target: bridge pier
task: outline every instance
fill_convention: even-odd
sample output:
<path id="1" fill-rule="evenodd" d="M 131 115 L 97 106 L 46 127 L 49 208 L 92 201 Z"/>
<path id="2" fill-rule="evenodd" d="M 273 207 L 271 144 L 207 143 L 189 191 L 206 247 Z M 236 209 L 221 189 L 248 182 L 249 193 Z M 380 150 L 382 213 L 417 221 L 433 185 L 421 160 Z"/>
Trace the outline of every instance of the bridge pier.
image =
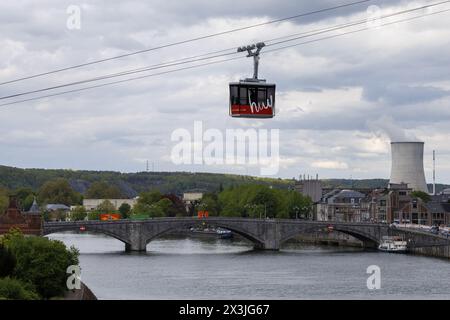
<path id="1" fill-rule="evenodd" d="M 264 243 L 257 243 L 254 245 L 254 249 L 259 250 L 266 250 L 279 251 L 280 247 L 277 241 L 268 241 Z"/>
<path id="2" fill-rule="evenodd" d="M 142 243 L 134 243 L 130 244 L 126 243 L 125 246 L 125 251 L 130 252 L 134 251 L 137 252 L 145 252 L 146 250 L 146 244 L 142 245 Z"/>
<path id="3" fill-rule="evenodd" d="M 280 248 L 281 238 L 281 234 L 278 222 L 272 221 L 265 221 L 260 227 L 259 233 L 261 238 L 263 239 L 263 242 L 259 242 L 254 245 L 255 249 L 265 250 L 269 250 L 278 251 Z"/>
<path id="4" fill-rule="evenodd" d="M 125 250 L 128 251 L 132 251 L 145 252 L 146 250 L 147 240 L 146 242 L 145 234 L 142 229 L 144 229 L 143 228 L 142 224 L 132 223 L 127 230 L 127 238 L 128 238 L 130 242 L 125 244 Z"/>

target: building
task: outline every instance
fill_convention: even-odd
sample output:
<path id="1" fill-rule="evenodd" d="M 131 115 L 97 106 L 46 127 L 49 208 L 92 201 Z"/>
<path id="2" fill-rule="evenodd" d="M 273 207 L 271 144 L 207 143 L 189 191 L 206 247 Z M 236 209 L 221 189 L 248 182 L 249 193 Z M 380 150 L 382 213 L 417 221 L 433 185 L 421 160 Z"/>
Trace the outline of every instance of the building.
<path id="1" fill-rule="evenodd" d="M 70 207 L 66 205 L 62 204 L 48 204 L 45 206 L 45 210 L 50 212 L 55 211 L 66 212 L 70 210 Z"/>
<path id="2" fill-rule="evenodd" d="M 395 222 L 406 223 L 410 222 L 409 218 L 403 216 L 403 212 L 400 212 L 407 206 L 411 204 L 412 199 L 410 195 L 413 190 L 409 188 L 407 184 L 403 183 L 398 184 L 390 183 L 388 188 L 376 189 L 371 192 L 368 199 L 369 203 L 370 221 L 375 222 L 380 222 L 391 223 Z"/>
<path id="3" fill-rule="evenodd" d="M 120 206 L 124 203 L 129 204 L 131 208 L 132 207 L 137 203 L 137 198 L 132 198 L 134 199 L 83 199 L 83 205 L 87 211 L 91 211 L 96 209 L 100 204 L 106 200 L 107 200 L 112 203 L 116 210 L 118 210 Z"/>
<path id="4" fill-rule="evenodd" d="M 346 189 L 341 190 L 339 189 L 335 189 L 323 196 L 320 202 L 316 204 L 317 208 L 316 212 L 317 220 L 322 221 L 358 222 L 369 220 L 369 211 L 365 201 L 366 195 L 357 191 Z"/>
<path id="5" fill-rule="evenodd" d="M 19 210 L 17 205 L 17 201 L 15 197 L 10 197 L 8 210 L 6 210 L 4 214 L 0 215 L 0 234 L 6 233 L 12 228 L 16 228 L 20 229 L 23 234 L 30 235 L 42 235 L 42 222 L 41 215 L 39 211 L 35 212 L 29 212 L 23 213 Z"/>
<path id="6" fill-rule="evenodd" d="M 424 172 L 423 160 L 424 142 L 391 142 L 391 158 L 392 156 L 390 183 L 395 184 L 407 184 L 409 188 L 419 191 L 428 192 L 428 189 Z"/>
<path id="7" fill-rule="evenodd" d="M 428 221 L 428 225 L 439 225 L 450 226 L 450 189 L 445 189 L 438 195 L 431 196 L 431 201 L 425 204 L 427 208 L 429 214 Z"/>
<path id="8" fill-rule="evenodd" d="M 187 212 L 193 211 L 192 210 L 194 205 L 199 202 L 202 198 L 203 197 L 203 193 L 199 192 L 185 192 L 187 193 L 183 193 L 183 195 L 182 200 L 185 206 Z"/>
<path id="9" fill-rule="evenodd" d="M 439 195 L 431 196 L 431 200 L 427 202 L 423 199 L 412 196 L 413 189 L 409 188 L 407 184 L 389 184 L 389 188 L 373 190 L 368 199 L 370 216 L 370 221 L 374 222 L 397 223 L 408 223 L 422 225 L 442 225 L 446 226 L 450 224 L 450 190 L 444 191 Z"/>
<path id="10" fill-rule="evenodd" d="M 31 207 L 30 208 L 27 212 L 27 214 L 40 213 L 40 210 L 36 200 L 36 199 L 35 197 Z"/>
<path id="11" fill-rule="evenodd" d="M 323 195 L 323 191 L 321 183 L 321 181 L 317 179 L 313 180 L 304 180 L 300 181 L 294 185 L 294 190 L 306 196 L 309 196 L 313 202 L 314 203 L 316 203 L 320 201 Z"/>

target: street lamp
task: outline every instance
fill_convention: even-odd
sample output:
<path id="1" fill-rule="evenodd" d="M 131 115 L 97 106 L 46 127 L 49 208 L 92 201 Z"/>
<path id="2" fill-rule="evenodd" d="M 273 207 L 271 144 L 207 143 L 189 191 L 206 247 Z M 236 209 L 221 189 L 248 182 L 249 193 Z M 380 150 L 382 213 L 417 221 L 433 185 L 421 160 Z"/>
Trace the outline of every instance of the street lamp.
<path id="1" fill-rule="evenodd" d="M 298 206 L 297 206 L 293 207 L 293 208 L 296 215 L 295 216 L 296 219 L 298 219 L 298 213 L 300 209 Z"/>
<path id="2" fill-rule="evenodd" d="M 306 206 L 304 206 L 301 208 L 302 212 L 304 212 L 309 208 Z M 305 218 L 308 220 L 309 220 L 309 210 Z"/>

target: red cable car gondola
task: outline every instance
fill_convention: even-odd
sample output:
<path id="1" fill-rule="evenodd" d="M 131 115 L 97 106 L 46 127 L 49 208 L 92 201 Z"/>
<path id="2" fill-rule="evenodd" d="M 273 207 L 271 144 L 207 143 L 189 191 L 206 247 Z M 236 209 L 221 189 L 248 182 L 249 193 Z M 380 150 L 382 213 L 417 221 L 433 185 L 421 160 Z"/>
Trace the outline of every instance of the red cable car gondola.
<path id="1" fill-rule="evenodd" d="M 259 56 L 260 50 L 266 45 L 263 43 L 258 43 L 254 45 L 238 48 L 238 52 L 248 51 L 248 57 L 254 57 L 254 74 L 253 78 L 249 78 L 235 82 L 229 84 L 230 90 L 230 100 L 229 113 L 231 117 L 254 118 L 272 118 L 275 114 L 275 84 L 266 83 L 266 80 L 262 79 L 258 79 L 258 74 Z M 251 51 L 256 48 L 255 52 Z"/>

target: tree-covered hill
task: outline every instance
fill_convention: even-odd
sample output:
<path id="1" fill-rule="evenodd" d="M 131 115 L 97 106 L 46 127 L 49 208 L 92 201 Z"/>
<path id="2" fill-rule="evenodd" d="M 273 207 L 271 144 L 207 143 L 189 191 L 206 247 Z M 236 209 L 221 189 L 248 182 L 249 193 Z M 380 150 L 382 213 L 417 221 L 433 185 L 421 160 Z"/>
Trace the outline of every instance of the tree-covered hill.
<path id="1" fill-rule="evenodd" d="M 172 193 L 179 194 L 189 191 L 195 191 L 206 192 L 217 191 L 221 188 L 226 188 L 230 186 L 254 183 L 257 184 L 270 185 L 276 188 L 287 189 L 294 184 L 292 180 L 273 179 L 236 175 L 208 173 L 170 172 L 149 172 L 125 173 L 106 171 L 69 170 L 61 169 L 23 169 L 4 166 L 0 166 L 0 187 L 6 188 L 12 190 L 29 187 L 34 190 L 38 189 L 46 182 L 58 178 L 63 178 L 68 180 L 73 189 L 78 192 L 84 194 L 92 183 L 98 181 L 104 181 L 111 185 L 118 187 L 124 196 L 129 197 L 133 197 L 141 192 L 156 189 L 163 193 Z"/>
<path id="2" fill-rule="evenodd" d="M 163 193 L 170 193 L 179 194 L 190 191 L 212 192 L 232 186 L 237 186 L 245 184 L 259 184 L 271 186 L 278 189 L 287 189 L 294 186 L 295 180 L 289 179 L 263 178 L 239 175 L 208 173 L 170 172 L 150 172 L 124 173 L 109 171 L 99 171 L 52 169 L 26 169 L 4 166 L 0 166 L 0 188 L 5 188 L 11 190 L 16 190 L 20 188 L 30 188 L 37 191 L 45 182 L 58 178 L 67 179 L 73 189 L 84 195 L 93 182 L 105 182 L 112 186 L 119 188 L 124 197 L 133 197 L 141 192 L 156 189 Z M 374 188 L 387 187 L 388 179 L 363 179 L 359 180 L 341 179 L 325 179 L 321 181 L 324 188 Z M 437 192 L 449 186 L 448 185 L 437 184 Z"/>

